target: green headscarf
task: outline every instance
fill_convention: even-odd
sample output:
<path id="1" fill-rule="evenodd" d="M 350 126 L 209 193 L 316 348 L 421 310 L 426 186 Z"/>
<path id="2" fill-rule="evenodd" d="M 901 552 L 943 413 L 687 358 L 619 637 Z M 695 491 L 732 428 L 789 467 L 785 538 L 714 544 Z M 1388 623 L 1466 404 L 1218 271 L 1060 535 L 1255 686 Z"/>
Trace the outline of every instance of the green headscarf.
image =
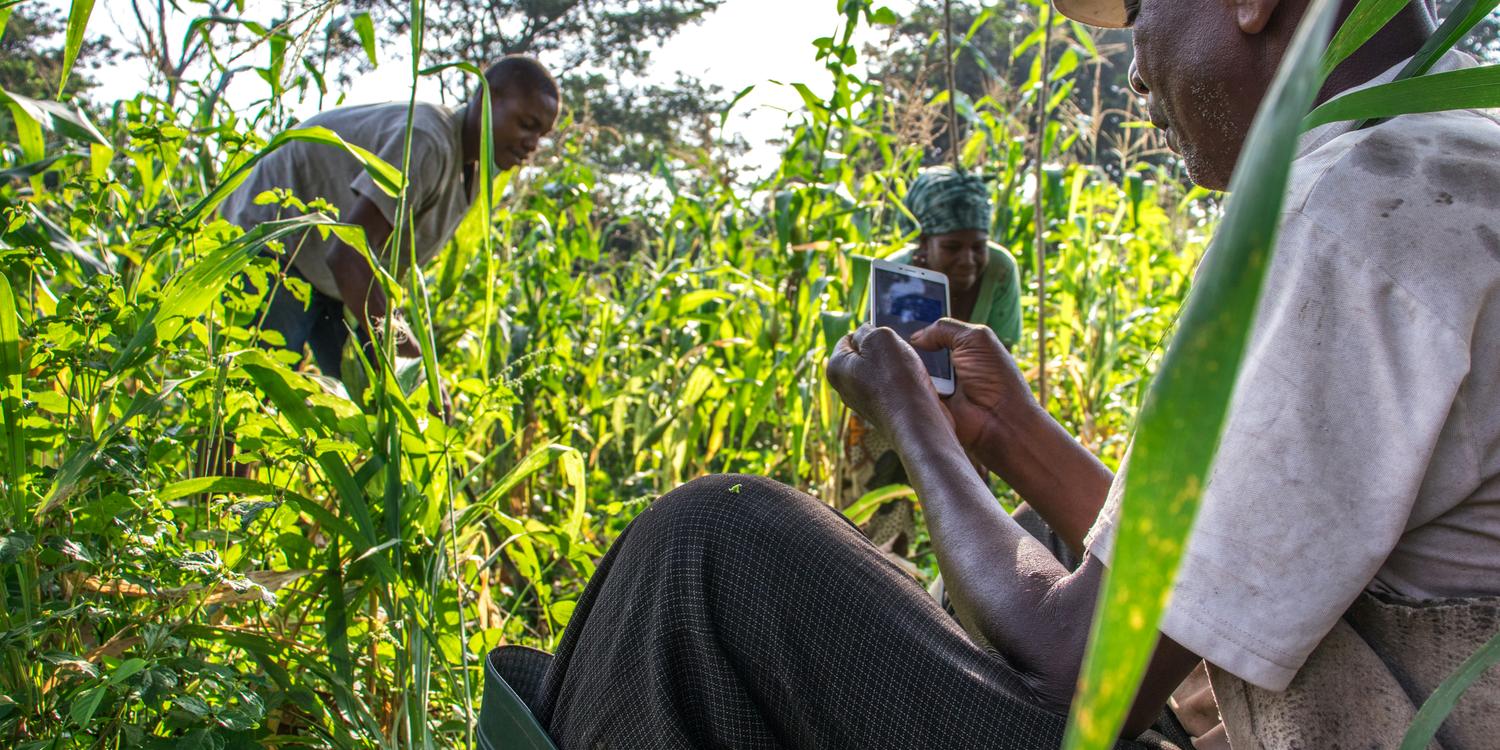
<path id="1" fill-rule="evenodd" d="M 923 235 L 939 235 L 962 230 L 974 230 L 989 231 L 991 212 L 987 188 L 983 179 L 974 175 L 957 172 L 949 168 L 937 168 L 923 171 L 910 187 L 904 203 L 919 225 L 912 226 L 910 217 L 901 216 L 903 229 L 906 233 L 919 229 Z"/>

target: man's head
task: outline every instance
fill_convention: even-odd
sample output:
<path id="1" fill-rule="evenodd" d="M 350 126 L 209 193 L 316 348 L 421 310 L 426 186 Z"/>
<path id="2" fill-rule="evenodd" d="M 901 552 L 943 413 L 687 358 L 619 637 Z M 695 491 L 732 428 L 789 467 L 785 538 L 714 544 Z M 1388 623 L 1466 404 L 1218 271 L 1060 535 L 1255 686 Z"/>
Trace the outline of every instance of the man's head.
<path id="1" fill-rule="evenodd" d="M 904 202 L 917 224 L 914 228 L 908 221 L 907 230 L 920 229 L 921 237 L 914 258 L 917 265 L 946 274 L 953 290 L 965 293 L 980 281 L 988 259 L 988 230 L 990 222 L 990 206 L 987 187 L 981 178 L 944 168 L 924 171 L 911 185 Z"/>
<path id="2" fill-rule="evenodd" d="M 1136 55 L 1130 69 L 1130 86 L 1149 99 L 1149 117 L 1165 134 L 1170 148 L 1182 155 L 1192 181 L 1209 188 L 1226 189 L 1250 126 L 1308 5 L 1308 0 L 1053 0 L 1060 13 L 1095 26 L 1133 28 Z M 1343 83 L 1361 83 L 1381 71 L 1372 69 Z M 1350 63 L 1362 67 L 1383 58 L 1375 54 Z M 1413 0 L 1412 13 L 1425 14 L 1422 0 Z M 1382 45 L 1382 37 L 1375 38 L 1372 48 Z"/>
<path id="3" fill-rule="evenodd" d="M 560 108 L 560 89 L 550 73 L 536 59 L 518 55 L 503 57 L 484 72 L 492 101 L 491 120 L 495 167 L 502 170 L 513 168 L 525 162 L 535 151 L 541 138 L 550 132 L 556 121 Z M 476 91 L 467 109 L 465 128 L 478 136 L 482 122 L 483 93 Z M 478 142 L 473 147 L 477 156 Z"/>

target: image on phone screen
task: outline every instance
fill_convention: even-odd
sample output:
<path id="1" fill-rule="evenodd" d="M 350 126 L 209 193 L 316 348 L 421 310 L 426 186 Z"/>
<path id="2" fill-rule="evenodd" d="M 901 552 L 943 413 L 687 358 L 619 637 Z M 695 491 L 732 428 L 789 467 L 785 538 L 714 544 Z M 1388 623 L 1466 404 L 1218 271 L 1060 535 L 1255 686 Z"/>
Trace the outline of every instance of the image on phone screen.
<path id="1" fill-rule="evenodd" d="M 892 328 L 909 343 L 913 334 L 947 315 L 947 290 L 941 282 L 923 279 L 878 267 L 873 270 L 874 296 L 874 325 Z M 952 365 L 948 350 L 928 351 L 916 349 L 928 372 L 934 379 L 949 380 L 953 378 Z"/>

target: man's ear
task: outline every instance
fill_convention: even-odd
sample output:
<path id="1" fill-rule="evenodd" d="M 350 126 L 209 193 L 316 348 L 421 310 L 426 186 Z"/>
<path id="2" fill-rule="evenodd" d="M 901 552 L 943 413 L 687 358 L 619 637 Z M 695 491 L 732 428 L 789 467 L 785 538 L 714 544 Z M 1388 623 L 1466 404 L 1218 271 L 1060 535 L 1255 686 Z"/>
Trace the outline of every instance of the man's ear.
<path id="1" fill-rule="evenodd" d="M 1230 0 L 1235 7 L 1237 24 L 1243 33 L 1253 35 L 1261 33 L 1280 4 L 1280 0 Z"/>

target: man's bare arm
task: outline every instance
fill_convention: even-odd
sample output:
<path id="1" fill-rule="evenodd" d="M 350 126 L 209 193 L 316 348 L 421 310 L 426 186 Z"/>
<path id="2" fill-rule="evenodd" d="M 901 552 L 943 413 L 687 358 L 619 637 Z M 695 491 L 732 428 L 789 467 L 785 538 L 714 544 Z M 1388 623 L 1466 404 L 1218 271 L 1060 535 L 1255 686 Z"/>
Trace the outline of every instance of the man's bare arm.
<path id="1" fill-rule="evenodd" d="M 919 497 L 950 597 L 965 625 L 983 636 L 1024 679 L 1038 702 L 1055 712 L 1066 712 L 1072 700 L 1105 567 L 1096 559 L 1088 556 L 1079 570 L 1071 574 L 1040 544 L 1007 515 L 968 462 L 955 427 L 963 424 L 964 402 L 948 404 L 949 411 L 960 410 L 949 422 L 918 359 L 893 331 L 865 326 L 841 342 L 828 366 L 828 378 L 850 406 L 892 438 Z M 1150 726 L 1170 694 L 1200 659 L 1164 637 L 1156 652 L 1126 726 L 1126 736 L 1134 736 Z M 1097 479 L 1071 485 L 1096 509 L 1108 486 Z M 955 349 L 961 389 L 981 384 L 966 378 Z M 1054 447 L 1064 462 L 1081 458 L 1072 449 Z M 1046 452 L 1046 436 L 1037 436 L 1034 441 Z"/>
<path id="2" fill-rule="evenodd" d="M 1013 360 L 990 328 L 944 319 L 913 337 L 913 345 L 927 349 L 949 348 L 959 378 L 957 392 L 943 404 L 953 421 L 957 438 L 971 454 L 1008 483 L 1036 510 L 1075 554 L 1082 555 L 1082 541 L 1101 510 L 1113 478 L 1112 473 L 1061 426 L 1039 405 Z"/>
<path id="3" fill-rule="evenodd" d="M 389 312 L 387 299 L 383 289 L 377 282 L 368 261 L 356 249 L 341 241 L 336 241 L 325 261 L 333 275 L 345 306 L 352 310 L 365 331 L 373 336 L 380 330 L 376 322 L 382 320 Z M 374 203 L 367 198 L 359 197 L 352 209 L 343 218 L 346 222 L 363 228 L 369 249 L 378 257 L 380 248 L 386 247 L 392 232 L 392 226 Z M 397 342 L 397 354 L 406 357 L 420 356 L 420 351 L 416 341 L 410 337 L 404 337 Z"/>

